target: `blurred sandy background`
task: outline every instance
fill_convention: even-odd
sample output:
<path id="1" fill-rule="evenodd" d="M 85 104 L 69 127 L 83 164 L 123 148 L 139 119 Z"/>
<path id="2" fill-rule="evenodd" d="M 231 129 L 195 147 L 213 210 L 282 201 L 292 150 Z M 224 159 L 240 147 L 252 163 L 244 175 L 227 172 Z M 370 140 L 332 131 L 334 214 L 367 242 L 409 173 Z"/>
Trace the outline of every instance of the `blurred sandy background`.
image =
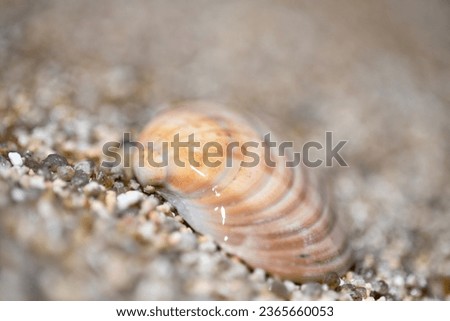
<path id="1" fill-rule="evenodd" d="M 18 151 L 24 159 L 28 150 L 39 165 L 52 152 L 65 156 L 71 166 L 84 159 L 92 159 L 96 167 L 88 177 L 116 195 L 137 188 L 126 174 L 114 174 L 110 185 L 99 179 L 99 164 L 102 142 L 120 138 L 124 131 L 138 132 L 160 104 L 186 99 L 208 99 L 231 104 L 272 119 L 273 127 L 282 127 L 285 135 L 299 141 L 324 140 L 324 131 L 333 131 L 337 139 L 350 140 L 343 152 L 349 168 L 320 169 L 328 182 L 338 212 L 345 220 L 356 255 L 355 266 L 342 281 L 353 286 L 335 291 L 311 284 L 312 289 L 320 288 L 319 295 L 307 287 L 283 283 L 246 268 L 214 248 L 214 244 L 190 232 L 170 215 L 161 216 L 165 209 L 154 209 L 154 217 L 142 213 L 143 203 L 132 204 L 125 212 L 112 208 L 106 218 L 98 213 L 106 201 L 83 190 L 83 184 L 68 183 L 60 188 L 70 191 L 62 196 L 55 192 L 55 176 L 45 178 L 45 184 L 24 183 L 31 172 L 7 168 L 0 177 L 0 299 L 308 299 L 312 298 L 345 299 L 446 299 L 450 294 L 450 2 L 443 0 L 421 1 L 169 1 L 6 1 L 0 1 L 0 155 L 8 162 L 8 152 Z M 192 235 L 192 247 L 177 249 L 173 233 Z M 135 236 L 154 224 L 143 246 Z M 390 287 L 387 293 L 376 289 L 382 280 Z M 90 227 L 79 235 L 77 229 L 85 223 Z M 85 198 L 79 203 L 64 200 L 76 197 Z M 191 253 L 190 261 L 182 256 Z"/>

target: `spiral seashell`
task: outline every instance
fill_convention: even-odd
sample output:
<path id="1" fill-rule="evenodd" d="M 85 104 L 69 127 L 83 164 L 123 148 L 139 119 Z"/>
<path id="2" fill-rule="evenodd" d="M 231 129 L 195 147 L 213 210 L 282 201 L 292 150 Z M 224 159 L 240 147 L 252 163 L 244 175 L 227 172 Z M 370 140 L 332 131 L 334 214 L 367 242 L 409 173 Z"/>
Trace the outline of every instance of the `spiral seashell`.
<path id="1" fill-rule="evenodd" d="M 221 106 L 206 102 L 183 103 L 160 114 L 149 123 L 140 135 L 139 142 L 145 146 L 144 152 L 133 156 L 133 170 L 142 186 L 152 185 L 158 188 L 160 194 L 173 204 L 188 224 L 199 233 L 212 236 L 225 251 L 238 256 L 251 266 L 261 268 L 279 277 L 299 282 L 322 279 L 329 272 L 344 273 L 349 266 L 351 254 L 344 234 L 336 218 L 311 178 L 301 166 L 290 167 L 286 166 L 288 155 L 279 155 L 271 148 L 270 158 L 277 166 L 270 166 L 264 160 L 263 135 L 267 133 L 262 130 L 263 126 L 253 119 L 249 121 Z M 164 153 L 163 142 L 173 143 L 177 134 L 180 142 L 187 142 L 190 135 L 194 134 L 194 140 L 200 143 L 189 156 L 188 148 L 180 148 L 177 156 L 169 145 L 168 153 Z M 216 148 L 209 148 L 209 153 L 216 151 L 218 156 L 212 158 L 215 167 L 205 161 L 204 146 L 208 143 Z M 245 166 L 251 161 L 249 150 L 260 157 L 260 161 L 254 166 Z M 148 162 L 149 155 L 155 161 L 167 160 L 168 166 L 155 166 Z M 259 142 L 258 147 L 245 151 L 241 146 L 247 142 Z M 227 149 L 233 142 L 239 146 L 228 153 Z M 176 163 L 176 159 L 183 161 L 185 166 Z M 218 152 L 218 145 L 222 147 L 222 156 Z M 196 161 L 195 166 L 189 161 L 189 157 Z M 148 142 L 154 145 L 147 147 Z"/>

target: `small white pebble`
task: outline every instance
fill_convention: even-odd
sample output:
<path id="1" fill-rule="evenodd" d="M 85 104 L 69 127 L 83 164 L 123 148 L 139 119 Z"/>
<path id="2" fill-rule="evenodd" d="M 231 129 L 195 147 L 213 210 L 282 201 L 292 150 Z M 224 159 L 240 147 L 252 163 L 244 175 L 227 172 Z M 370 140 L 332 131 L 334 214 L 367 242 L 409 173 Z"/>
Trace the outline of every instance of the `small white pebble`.
<path id="1" fill-rule="evenodd" d="M 365 282 L 363 278 L 358 275 L 353 274 L 352 280 L 351 278 L 350 280 L 350 284 L 357 286 L 363 287 L 365 284 Z"/>
<path id="2" fill-rule="evenodd" d="M 322 292 L 321 297 L 320 296 L 319 300 L 324 301 L 333 301 L 338 300 L 339 296 L 340 295 L 336 292 L 332 290 L 329 290 Z"/>
<path id="3" fill-rule="evenodd" d="M 158 205 L 159 201 L 154 196 L 150 196 L 148 197 L 147 197 L 142 201 L 141 206 L 139 213 L 139 215 L 145 215 L 155 208 Z"/>
<path id="4" fill-rule="evenodd" d="M 53 186 L 52 188 L 54 193 L 63 198 L 69 197 L 70 191 L 67 189 L 64 188 L 67 186 L 67 183 L 62 180 L 58 178 L 59 179 L 55 179 L 52 184 Z"/>
<path id="5" fill-rule="evenodd" d="M 164 204 L 157 206 L 157 210 L 166 214 L 171 212 L 171 205 L 169 203 L 165 202 Z"/>
<path id="6" fill-rule="evenodd" d="M 299 288 L 296 284 L 291 281 L 287 280 L 286 281 L 285 279 L 284 284 L 286 288 L 289 292 L 292 292 L 298 288 Z"/>
<path id="7" fill-rule="evenodd" d="M 180 240 L 178 246 L 181 249 L 187 251 L 187 250 L 191 250 L 195 248 L 197 244 L 197 241 L 195 235 L 192 233 L 188 233 L 184 232 L 186 233 L 180 233 Z"/>
<path id="8" fill-rule="evenodd" d="M 239 262 L 232 262 L 230 269 L 223 273 L 226 274 L 229 279 L 232 279 L 244 276 L 244 275 L 248 274 L 248 270 L 246 266 Z"/>
<path id="9" fill-rule="evenodd" d="M 146 222 L 140 226 L 138 231 L 139 233 L 144 239 L 149 240 L 154 236 L 155 231 L 155 227 L 153 223 L 151 222 Z"/>
<path id="10" fill-rule="evenodd" d="M 260 268 L 256 268 L 252 273 L 249 278 L 250 278 L 250 280 L 257 282 L 264 282 L 265 280 L 265 272 L 264 270 Z"/>
<path id="11" fill-rule="evenodd" d="M 411 296 L 415 297 L 419 297 L 422 293 L 422 291 L 416 288 L 413 288 L 410 292 Z"/>
<path id="12" fill-rule="evenodd" d="M 199 252 L 194 251 L 192 252 L 186 252 L 182 254 L 181 253 L 180 261 L 183 265 L 188 266 L 196 264 L 198 261 Z"/>
<path id="13" fill-rule="evenodd" d="M 86 196 L 83 194 L 73 194 L 71 195 L 70 196 L 71 206 L 73 206 L 75 208 L 83 208 L 86 202 Z"/>
<path id="14" fill-rule="evenodd" d="M 41 217 L 45 218 L 47 219 L 52 217 L 56 217 L 57 213 L 52 203 L 47 199 L 42 198 L 42 199 L 39 200 L 37 204 L 37 211 Z"/>
<path id="15" fill-rule="evenodd" d="M 97 200 L 93 200 L 90 202 L 93 212 L 96 213 L 99 217 L 104 218 L 108 218 L 110 217 L 108 212 L 106 208 L 103 203 Z"/>
<path id="16" fill-rule="evenodd" d="M 345 276 L 347 280 L 352 280 L 354 277 L 354 273 L 350 271 L 348 272 L 347 272 L 346 276 Z"/>
<path id="17" fill-rule="evenodd" d="M 210 241 L 200 242 L 199 247 L 200 251 L 211 252 L 213 252 L 217 250 L 217 245 L 212 241 Z"/>
<path id="18" fill-rule="evenodd" d="M 92 174 L 94 167 L 93 163 L 91 161 L 83 160 L 85 161 L 81 161 L 76 164 L 75 163 L 74 169 L 76 170 L 80 170 L 87 174 Z"/>
<path id="19" fill-rule="evenodd" d="M 398 275 L 394 277 L 393 284 L 399 287 L 400 287 L 404 286 L 405 282 L 405 280 L 402 276 Z"/>
<path id="20" fill-rule="evenodd" d="M 151 186 L 152 185 L 148 185 L 144 187 L 143 191 L 148 194 L 154 193 L 155 191 L 155 187 Z"/>
<path id="21" fill-rule="evenodd" d="M 63 188 L 67 186 L 67 183 L 64 181 L 58 178 L 56 179 L 52 182 L 53 187 L 55 188 L 55 187 L 59 188 Z"/>
<path id="22" fill-rule="evenodd" d="M 140 185 L 138 182 L 133 179 L 131 179 L 129 185 L 132 190 L 136 190 L 139 189 Z"/>
<path id="23" fill-rule="evenodd" d="M 95 195 L 99 193 L 103 190 L 105 189 L 104 186 L 98 184 L 97 182 L 93 181 L 91 182 L 90 182 L 86 185 L 85 185 L 83 189 L 86 194 L 91 195 Z"/>
<path id="24" fill-rule="evenodd" d="M 198 255 L 197 265 L 198 267 L 198 271 L 204 275 L 212 275 L 217 268 L 216 261 L 213 256 L 210 255 L 206 253 L 201 253 L 201 251 Z"/>
<path id="25" fill-rule="evenodd" d="M 417 283 L 419 286 L 420 287 L 425 288 L 427 285 L 427 281 L 425 277 L 420 275 L 417 278 Z"/>
<path id="26" fill-rule="evenodd" d="M 301 301 L 308 300 L 303 293 L 299 290 L 296 290 L 292 292 L 291 297 L 291 301 Z"/>
<path id="27" fill-rule="evenodd" d="M 409 274 L 406 278 L 406 285 L 411 286 L 412 286 L 416 285 L 417 281 L 417 279 L 414 274 Z"/>
<path id="28" fill-rule="evenodd" d="M 177 232 L 176 232 L 169 234 L 169 243 L 172 245 L 176 245 L 180 242 L 181 238 L 181 233 Z"/>
<path id="29" fill-rule="evenodd" d="M 32 188 L 40 189 L 41 190 L 45 189 L 45 182 L 44 177 L 40 176 L 31 176 L 29 180 L 29 186 Z"/>
<path id="30" fill-rule="evenodd" d="M 16 152 L 10 152 L 9 151 L 8 156 L 13 166 L 16 166 L 21 167 L 23 164 L 23 162 L 20 154 Z"/>
<path id="31" fill-rule="evenodd" d="M 21 202 L 25 200 L 26 198 L 25 192 L 21 189 L 17 188 L 13 188 L 15 189 L 12 189 L 11 194 L 12 199 L 17 202 Z"/>
<path id="32" fill-rule="evenodd" d="M 143 196 L 142 192 L 136 191 L 128 191 L 127 193 L 121 194 L 117 196 L 117 206 L 119 210 L 124 210 L 137 203 L 142 200 Z"/>

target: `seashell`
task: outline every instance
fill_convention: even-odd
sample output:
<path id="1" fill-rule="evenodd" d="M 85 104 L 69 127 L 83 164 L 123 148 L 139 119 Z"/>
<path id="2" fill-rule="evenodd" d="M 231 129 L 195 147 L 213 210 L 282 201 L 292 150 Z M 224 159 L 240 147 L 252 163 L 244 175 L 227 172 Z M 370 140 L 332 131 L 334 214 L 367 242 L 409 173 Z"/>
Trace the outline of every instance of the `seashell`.
<path id="1" fill-rule="evenodd" d="M 329 272 L 344 273 L 350 265 L 351 253 L 344 234 L 336 218 L 311 177 L 302 166 L 289 167 L 285 165 L 289 155 L 278 155 L 277 149 L 271 149 L 270 158 L 277 166 L 270 166 L 264 160 L 264 148 L 261 143 L 265 133 L 263 124 L 253 119 L 247 120 L 242 116 L 213 103 L 196 101 L 180 104 L 156 116 L 141 133 L 139 140 L 145 147 L 144 152 L 133 156 L 133 169 L 136 177 L 143 186 L 152 185 L 175 207 L 189 225 L 199 233 L 212 236 L 225 251 L 238 256 L 254 268 L 261 268 L 282 278 L 301 282 L 322 279 Z M 190 162 L 188 148 L 180 148 L 177 156 L 169 144 L 168 153 L 164 153 L 163 142 L 173 143 L 177 134 L 180 142 L 187 142 L 191 134 L 200 145 L 194 148 L 190 158 L 198 163 Z M 261 160 L 254 166 L 247 166 L 251 160 L 248 150 L 259 156 Z M 245 142 L 259 142 L 258 147 L 246 150 L 241 147 Z M 167 166 L 157 166 L 149 164 L 149 155 L 156 162 L 167 160 Z M 206 161 L 204 153 L 216 151 L 217 156 Z M 240 147 L 227 152 L 233 142 Z M 216 147 L 203 150 L 207 143 Z M 176 159 L 183 161 L 185 166 L 176 163 Z M 220 145 L 223 153 L 218 153 Z"/>

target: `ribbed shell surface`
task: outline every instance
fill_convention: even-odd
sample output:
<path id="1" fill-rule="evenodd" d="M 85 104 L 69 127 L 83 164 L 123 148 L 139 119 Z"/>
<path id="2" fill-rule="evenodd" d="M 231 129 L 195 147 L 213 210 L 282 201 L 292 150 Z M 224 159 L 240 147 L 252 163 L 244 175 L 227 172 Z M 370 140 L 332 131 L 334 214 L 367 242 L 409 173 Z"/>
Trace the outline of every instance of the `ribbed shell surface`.
<path id="1" fill-rule="evenodd" d="M 145 147 L 144 153 L 134 155 L 133 164 L 134 172 L 141 185 L 155 185 L 161 194 L 173 204 L 189 225 L 199 233 L 212 236 L 225 251 L 238 256 L 251 266 L 260 268 L 277 276 L 295 281 L 321 280 L 328 272 L 343 273 L 349 267 L 351 254 L 346 239 L 335 214 L 330 209 L 323 195 L 302 166 L 288 167 L 289 155 L 279 155 L 278 147 L 270 149 L 270 155 L 262 143 L 269 130 L 257 120 L 229 111 L 226 107 L 207 102 L 183 103 L 157 115 L 141 133 L 139 140 Z M 187 142 L 190 136 L 201 145 L 193 149 L 194 153 L 189 154 L 188 148 L 180 148 L 176 156 L 171 146 L 177 134 L 179 142 Z M 169 165 L 161 167 L 148 163 L 149 156 L 154 160 L 167 159 Z M 204 145 L 210 144 L 209 153 L 217 155 L 206 160 Z M 257 143 L 258 147 L 240 148 L 247 142 Z M 257 154 L 260 161 L 250 164 Z M 163 147 L 163 141 L 168 143 L 167 153 Z M 176 163 L 176 159 L 183 161 L 185 166 Z M 218 144 L 222 149 L 221 155 L 217 149 Z M 230 148 L 231 144 L 239 147 Z"/>

